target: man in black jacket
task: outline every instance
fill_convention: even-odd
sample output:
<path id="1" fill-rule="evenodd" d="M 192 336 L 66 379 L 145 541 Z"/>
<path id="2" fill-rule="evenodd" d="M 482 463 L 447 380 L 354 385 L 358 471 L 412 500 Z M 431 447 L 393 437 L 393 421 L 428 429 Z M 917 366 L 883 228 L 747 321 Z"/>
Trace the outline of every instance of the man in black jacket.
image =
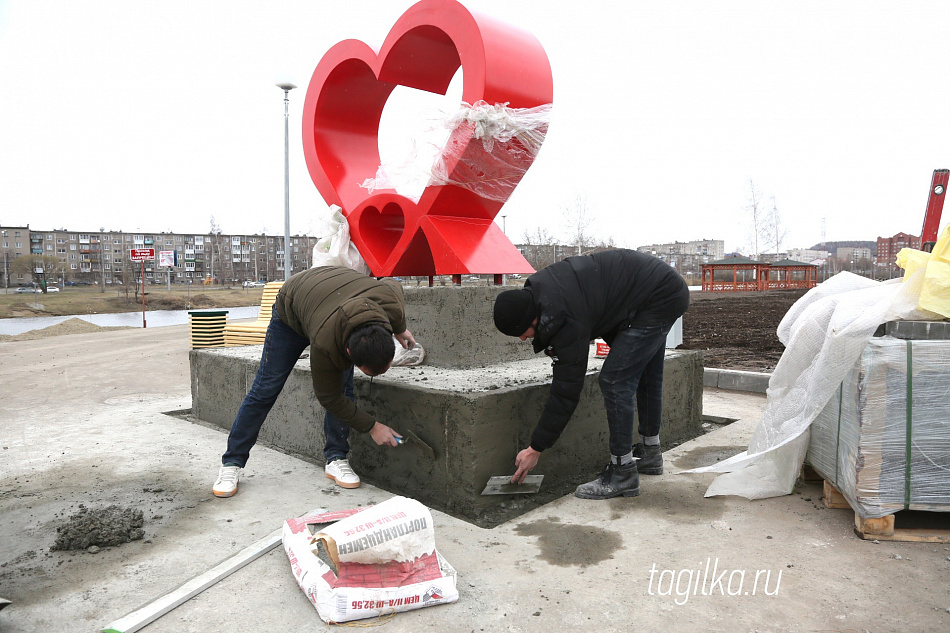
<path id="1" fill-rule="evenodd" d="M 594 499 L 639 495 L 639 474 L 662 474 L 662 455 L 659 444 L 665 340 L 673 324 L 689 307 L 689 289 L 681 276 L 663 261 L 639 252 L 617 249 L 584 256 L 570 257 L 529 276 L 522 289 L 500 292 L 494 305 L 494 325 L 504 334 L 532 340 L 535 353 L 543 351 L 553 360 L 553 379 L 550 394 L 528 447 L 518 454 L 512 483 L 520 483 L 535 466 L 542 451 L 554 445 L 577 406 L 587 369 L 590 341 L 600 336 L 612 347 L 599 377 L 608 419 L 611 460 L 598 478 L 577 488 L 575 496 Z M 633 443 L 634 402 L 639 413 L 639 442 Z"/>

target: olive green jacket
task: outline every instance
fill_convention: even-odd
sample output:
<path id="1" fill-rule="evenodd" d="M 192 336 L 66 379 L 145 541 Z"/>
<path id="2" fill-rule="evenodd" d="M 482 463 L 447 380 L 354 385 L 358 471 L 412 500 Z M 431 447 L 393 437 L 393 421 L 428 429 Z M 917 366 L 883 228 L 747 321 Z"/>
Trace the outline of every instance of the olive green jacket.
<path id="1" fill-rule="evenodd" d="M 378 280 L 343 267 L 322 267 L 309 269 L 294 275 L 285 282 L 278 293 L 274 306 L 280 320 L 302 336 L 310 340 L 310 355 L 312 379 L 315 395 L 322 406 L 347 425 L 361 432 L 368 432 L 375 423 L 374 417 L 361 410 L 344 395 L 344 372 L 353 365 L 346 351 L 346 343 L 355 328 L 371 323 L 378 323 L 393 333 L 400 334 L 406 330 L 405 299 L 401 285 L 393 279 Z"/>

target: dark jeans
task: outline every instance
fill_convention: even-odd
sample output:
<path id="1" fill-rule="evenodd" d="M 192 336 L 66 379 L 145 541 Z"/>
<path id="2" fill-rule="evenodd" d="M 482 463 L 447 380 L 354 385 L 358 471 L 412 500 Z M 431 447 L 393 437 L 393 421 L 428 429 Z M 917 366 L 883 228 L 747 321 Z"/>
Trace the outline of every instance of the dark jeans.
<path id="1" fill-rule="evenodd" d="M 599 382 L 603 394 L 610 433 L 609 442 L 611 455 L 623 456 L 631 451 L 634 443 L 633 430 L 635 404 L 639 420 L 638 430 L 640 435 L 648 437 L 658 435 L 660 430 L 662 407 L 662 388 L 666 337 L 673 323 L 662 326 L 626 328 L 615 336 L 601 371 Z"/>
<path id="2" fill-rule="evenodd" d="M 228 438 L 227 450 L 222 457 L 222 464 L 235 463 L 244 468 L 266 417 L 275 402 L 300 355 L 310 342 L 280 320 L 275 309 L 267 330 L 259 367 L 253 385 L 241 404 Z M 348 440 L 350 428 L 327 411 L 324 421 L 324 431 L 326 439 L 324 454 L 327 463 L 336 459 L 345 458 L 349 450 Z M 344 374 L 344 389 L 346 397 L 354 401 L 353 366 Z"/>

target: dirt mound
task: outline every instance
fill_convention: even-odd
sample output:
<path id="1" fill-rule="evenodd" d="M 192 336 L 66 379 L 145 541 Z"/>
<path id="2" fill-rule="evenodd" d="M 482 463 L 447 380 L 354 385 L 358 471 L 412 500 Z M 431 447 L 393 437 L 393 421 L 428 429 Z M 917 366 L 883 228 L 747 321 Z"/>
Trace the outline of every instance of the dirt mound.
<path id="1" fill-rule="evenodd" d="M 97 510 L 88 508 L 80 503 L 79 511 L 66 519 L 63 525 L 57 527 L 57 538 L 50 551 L 86 550 L 91 547 L 115 546 L 144 538 L 143 526 L 144 522 L 143 511 L 130 508 L 123 508 L 113 505 Z"/>
<path id="2" fill-rule="evenodd" d="M 127 326 L 121 326 L 105 327 L 96 325 L 79 318 L 71 318 L 43 329 L 29 331 L 18 335 L 0 335 L 0 342 L 7 341 L 16 341 L 35 340 L 55 336 L 96 332 L 106 330 L 129 329 Z"/>

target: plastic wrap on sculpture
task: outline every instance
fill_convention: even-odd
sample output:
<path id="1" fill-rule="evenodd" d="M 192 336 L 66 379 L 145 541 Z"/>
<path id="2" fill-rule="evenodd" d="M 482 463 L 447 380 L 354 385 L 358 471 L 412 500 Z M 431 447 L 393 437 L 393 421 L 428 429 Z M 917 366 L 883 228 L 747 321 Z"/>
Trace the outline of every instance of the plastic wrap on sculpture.
<path id="1" fill-rule="evenodd" d="M 950 409 L 950 367 L 945 360 L 950 357 L 950 341 L 934 340 L 910 341 L 888 337 L 871 338 L 860 358 L 812 425 L 808 459 L 818 473 L 841 492 L 858 515 L 864 518 L 879 518 L 904 509 L 950 512 Z"/>
<path id="2" fill-rule="evenodd" d="M 925 270 L 920 270 L 903 284 L 898 280 L 878 282 L 848 273 L 841 273 L 811 290 L 793 305 L 779 325 L 778 338 L 787 347 L 770 379 L 765 410 L 746 451 L 712 466 L 686 471 L 726 473 L 714 479 L 705 496 L 736 495 L 754 499 L 790 494 L 798 475 L 809 443 L 808 428 L 837 390 L 838 386 L 857 361 L 880 323 L 900 319 L 917 320 L 934 319 L 936 314 L 917 311 L 917 305 Z"/>
<path id="3" fill-rule="evenodd" d="M 311 267 L 332 266 L 340 266 L 349 268 L 366 275 L 371 274 L 369 269 L 356 247 L 350 239 L 348 223 L 339 206 L 331 205 L 329 209 L 330 217 L 328 221 L 324 236 L 314 246 L 312 255 L 313 263 Z"/>
<path id="4" fill-rule="evenodd" d="M 424 179 L 429 186 L 451 185 L 466 189 L 486 199 L 503 202 L 507 200 L 538 154 L 547 132 L 551 108 L 551 104 L 530 108 L 510 108 L 507 103 L 490 105 L 482 100 L 472 104 L 463 103 L 459 110 L 439 124 L 451 130 L 444 147 L 438 149 L 434 160 L 428 168 L 418 165 L 416 148 L 406 160 L 398 164 L 380 165 L 375 178 L 366 180 L 360 185 L 371 193 L 378 189 L 394 188 L 394 180 L 414 181 Z M 471 138 L 478 141 L 482 151 L 472 151 Z"/>

